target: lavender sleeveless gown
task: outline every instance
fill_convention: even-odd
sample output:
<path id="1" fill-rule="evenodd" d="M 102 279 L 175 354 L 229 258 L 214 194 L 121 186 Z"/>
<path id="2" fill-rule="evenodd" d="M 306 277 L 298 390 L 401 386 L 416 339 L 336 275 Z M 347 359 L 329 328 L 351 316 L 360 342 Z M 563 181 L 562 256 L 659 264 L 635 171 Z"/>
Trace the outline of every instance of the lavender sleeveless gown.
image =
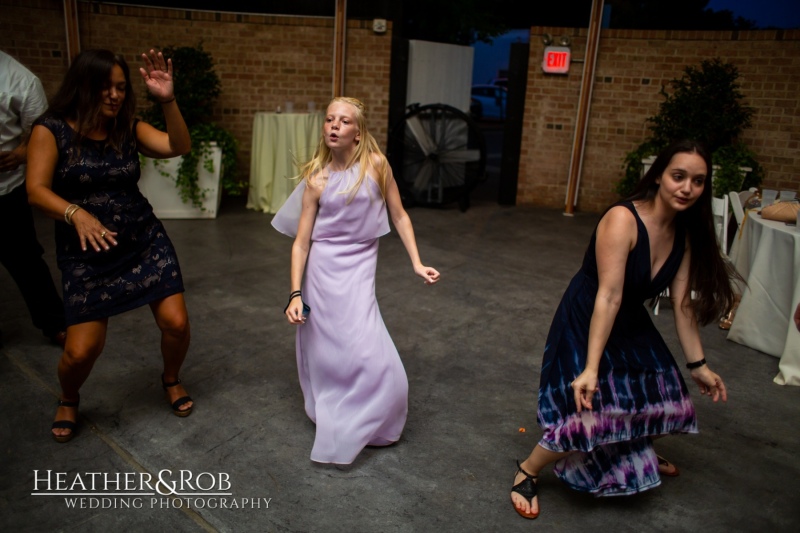
<path id="1" fill-rule="evenodd" d="M 302 288 L 304 301 L 312 310 L 305 324 L 297 327 L 296 352 L 300 384 L 304 395 L 306 413 L 316 425 L 316 436 L 310 460 L 325 463 L 351 464 L 365 445 L 387 445 L 399 440 L 407 417 L 408 382 L 402 362 L 382 319 L 375 295 L 375 278 L 379 237 L 389 232 L 387 210 L 376 183 L 367 177 L 351 201 L 346 203 L 351 194 L 342 194 L 358 178 L 358 164 L 347 170 L 331 173 L 320 199 Z M 306 184 L 303 180 L 273 219 L 272 224 L 277 230 L 291 236 L 296 234 L 302 196 Z"/>

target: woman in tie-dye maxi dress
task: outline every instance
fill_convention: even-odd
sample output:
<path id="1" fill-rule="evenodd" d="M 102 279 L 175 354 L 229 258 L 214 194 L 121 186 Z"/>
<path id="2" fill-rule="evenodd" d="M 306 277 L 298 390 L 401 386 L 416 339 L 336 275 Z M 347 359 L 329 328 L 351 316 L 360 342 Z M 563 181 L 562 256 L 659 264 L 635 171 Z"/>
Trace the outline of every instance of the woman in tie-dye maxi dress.
<path id="1" fill-rule="evenodd" d="M 605 213 L 591 239 L 582 266 L 569 285 L 556 312 L 545 347 L 538 399 L 538 421 L 544 435 L 528 459 L 518 466 L 511 497 L 517 512 L 528 519 L 538 516 L 537 475 L 543 466 L 553 462 L 555 474 L 571 488 L 599 496 L 634 494 L 660 485 L 660 475 L 678 475 L 677 467 L 655 455 L 652 439 L 669 434 L 698 432 L 695 411 L 679 368 L 643 304 L 669 288 L 674 304 L 677 331 L 694 381 L 702 393 L 726 400 L 726 392 L 722 380 L 704 361 L 697 324 L 717 320 L 732 297 L 728 270 L 717 251 L 711 215 L 709 159 L 701 146 L 688 141 L 674 145 L 663 152 L 630 199 L 616 204 Z M 690 288 L 696 292 L 690 301 Z"/>

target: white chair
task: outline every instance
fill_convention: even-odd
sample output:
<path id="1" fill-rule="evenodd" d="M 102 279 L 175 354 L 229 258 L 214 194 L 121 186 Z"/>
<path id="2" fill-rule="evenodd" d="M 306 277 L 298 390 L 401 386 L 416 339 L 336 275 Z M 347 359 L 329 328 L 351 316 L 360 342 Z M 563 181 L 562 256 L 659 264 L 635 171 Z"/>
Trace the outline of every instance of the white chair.
<path id="1" fill-rule="evenodd" d="M 740 229 L 744 218 L 743 202 L 738 192 L 732 191 L 728 194 L 730 201 L 731 205 L 731 209 L 735 218 L 737 222 L 737 225 Z"/>
<path id="2" fill-rule="evenodd" d="M 729 197 L 727 196 L 722 198 L 712 197 L 712 212 L 713 214 L 717 240 L 719 248 L 723 256 L 727 256 L 727 231 L 729 214 L 728 207 Z"/>
<path id="3" fill-rule="evenodd" d="M 748 190 L 739 192 L 732 191 L 728 194 L 731 204 L 731 209 L 736 220 L 738 229 L 740 229 L 744 219 L 744 205 L 747 200 L 753 193 L 757 192 L 757 188 L 752 187 Z"/>

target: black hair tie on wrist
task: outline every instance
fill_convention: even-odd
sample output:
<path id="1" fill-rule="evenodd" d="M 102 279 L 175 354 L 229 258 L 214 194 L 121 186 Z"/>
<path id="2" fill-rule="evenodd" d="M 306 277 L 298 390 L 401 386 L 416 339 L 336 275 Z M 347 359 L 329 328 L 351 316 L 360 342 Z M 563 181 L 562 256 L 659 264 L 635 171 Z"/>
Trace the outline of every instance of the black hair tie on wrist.
<path id="1" fill-rule="evenodd" d="M 707 364 L 705 358 L 704 358 L 700 360 L 695 362 L 689 363 L 686 364 L 686 368 L 692 370 L 703 366 Z"/>
<path id="2" fill-rule="evenodd" d="M 290 293 L 289 299 L 286 306 L 283 311 L 284 315 L 285 314 L 292 300 L 296 297 L 302 297 L 301 290 L 297 290 Z"/>

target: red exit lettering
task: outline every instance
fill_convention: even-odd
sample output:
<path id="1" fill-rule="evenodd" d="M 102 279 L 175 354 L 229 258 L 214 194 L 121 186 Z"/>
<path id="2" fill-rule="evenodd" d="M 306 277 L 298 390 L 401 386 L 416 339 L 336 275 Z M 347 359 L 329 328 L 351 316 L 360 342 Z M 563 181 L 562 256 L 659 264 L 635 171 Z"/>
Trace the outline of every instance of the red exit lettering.
<path id="1" fill-rule="evenodd" d="M 569 54 L 562 52 L 550 52 L 547 56 L 547 67 L 562 67 L 566 66 L 566 60 Z"/>

